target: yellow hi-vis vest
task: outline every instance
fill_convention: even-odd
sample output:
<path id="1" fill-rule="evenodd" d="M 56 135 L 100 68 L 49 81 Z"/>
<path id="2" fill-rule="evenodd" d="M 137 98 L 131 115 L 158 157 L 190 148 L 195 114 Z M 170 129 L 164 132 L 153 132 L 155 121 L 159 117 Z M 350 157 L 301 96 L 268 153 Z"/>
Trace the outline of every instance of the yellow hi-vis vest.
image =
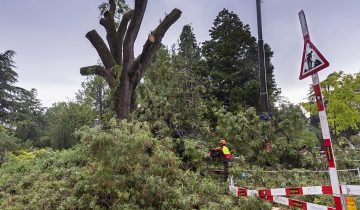
<path id="1" fill-rule="evenodd" d="M 232 157 L 232 156 L 228 148 L 229 147 L 223 146 L 222 149 L 222 151 L 226 159 L 231 159 Z"/>
<path id="2" fill-rule="evenodd" d="M 222 150 L 224 155 L 229 154 L 230 154 L 230 152 L 228 148 L 229 147 L 223 146 Z"/>

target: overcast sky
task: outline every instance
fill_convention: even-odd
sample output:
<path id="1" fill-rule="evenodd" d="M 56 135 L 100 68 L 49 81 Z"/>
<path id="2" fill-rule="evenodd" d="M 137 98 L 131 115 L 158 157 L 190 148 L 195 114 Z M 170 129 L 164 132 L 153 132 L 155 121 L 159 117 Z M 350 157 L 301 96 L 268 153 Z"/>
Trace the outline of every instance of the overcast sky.
<path id="1" fill-rule="evenodd" d="M 17 52 L 14 58 L 19 76 L 18 86 L 28 89 L 35 88 L 44 106 L 50 107 L 55 102 L 72 100 L 85 78 L 79 74 L 80 67 L 96 64 L 98 56 L 95 50 L 85 36 L 88 31 L 95 29 L 105 38 L 104 30 L 99 23 L 99 16 L 98 5 L 105 0 L 0 0 L 0 52 L 11 49 Z M 360 71 L 360 0 L 348 0 L 344 1 L 334 0 L 263 0 L 262 8 L 263 30 L 263 40 L 269 44 L 274 52 L 272 62 L 275 67 L 275 79 L 284 96 L 295 104 L 306 98 L 311 79 L 298 80 L 299 76 L 303 46 L 303 40 L 298 15 L 299 10 L 305 11 L 311 39 L 314 44 L 330 63 L 330 67 L 319 72 L 320 80 L 325 79 L 327 75 L 335 71 L 343 71 L 347 73 L 355 73 Z M 149 0 L 143 23 L 136 44 L 136 54 L 140 51 L 150 31 L 156 27 L 161 19 L 174 8 L 179 8 L 183 12 L 181 18 L 169 29 L 163 40 L 163 44 L 170 46 L 178 40 L 182 27 L 186 24 L 192 24 L 198 43 L 209 39 L 209 31 L 217 15 L 224 7 L 238 14 L 242 22 L 250 25 L 253 36 L 257 37 L 256 12 L 256 0 Z M 133 0 L 128 0 L 129 5 L 133 8 Z"/>

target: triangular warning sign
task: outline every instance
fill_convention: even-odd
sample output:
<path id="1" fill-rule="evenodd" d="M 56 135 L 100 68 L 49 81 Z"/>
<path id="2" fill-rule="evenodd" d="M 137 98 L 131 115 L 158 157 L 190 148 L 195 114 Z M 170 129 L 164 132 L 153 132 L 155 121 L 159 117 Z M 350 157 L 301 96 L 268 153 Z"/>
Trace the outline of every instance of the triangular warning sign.
<path id="1" fill-rule="evenodd" d="M 302 61 L 300 75 L 299 79 L 301 80 L 325 68 L 329 66 L 329 63 L 313 44 L 309 39 L 307 39 L 304 44 L 304 48 L 302 57 Z"/>

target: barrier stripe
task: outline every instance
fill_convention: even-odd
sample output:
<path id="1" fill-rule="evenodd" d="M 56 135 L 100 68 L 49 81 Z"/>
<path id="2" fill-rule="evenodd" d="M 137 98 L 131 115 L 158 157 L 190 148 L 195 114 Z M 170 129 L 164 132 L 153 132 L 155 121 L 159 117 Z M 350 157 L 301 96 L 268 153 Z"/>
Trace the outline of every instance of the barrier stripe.
<path id="1" fill-rule="evenodd" d="M 322 186 L 322 190 L 324 194 L 333 194 L 332 190 L 332 186 Z"/>
<path id="2" fill-rule="evenodd" d="M 320 84 L 314 84 L 314 86 L 313 87 L 316 100 L 317 104 L 317 108 L 318 112 L 324 111 L 324 106 L 322 97 L 321 93 Z"/>
<path id="3" fill-rule="evenodd" d="M 245 188 L 235 187 L 236 191 L 235 189 L 234 193 L 235 191 L 234 195 L 236 195 L 238 197 L 244 197 L 255 196 L 259 196 L 258 190 L 249 190 Z"/>
<path id="4" fill-rule="evenodd" d="M 334 159 L 333 151 L 331 143 L 331 140 L 329 139 L 324 139 L 324 143 L 326 155 L 328 162 L 329 169 L 330 168 L 335 168 L 335 164 Z"/>
<path id="5" fill-rule="evenodd" d="M 334 195 L 333 197 L 336 209 L 337 210 L 337 209 L 341 210 L 343 206 L 342 205 L 341 197 L 339 196 Z"/>
<path id="6" fill-rule="evenodd" d="M 270 201 L 274 203 L 282 204 L 283 205 L 292 207 L 296 208 L 300 208 L 306 210 L 335 210 L 335 208 L 321 205 L 311 203 L 297 200 L 280 196 L 260 196 L 261 199 Z"/>
<path id="7" fill-rule="evenodd" d="M 329 139 L 331 138 L 330 133 L 330 132 L 327 120 L 327 116 L 325 111 L 320 111 L 322 112 L 318 112 L 319 119 L 321 123 L 322 127 L 326 128 L 328 129 L 321 129 L 322 133 L 322 136 L 325 141 L 325 139 Z"/>
<path id="8" fill-rule="evenodd" d="M 360 195 L 360 185 L 341 185 L 341 190 L 342 194 L 353 195 Z"/>
<path id="9" fill-rule="evenodd" d="M 338 178 L 336 168 L 331 168 L 330 166 L 329 169 L 330 181 L 332 186 L 333 194 L 340 195 L 341 193 L 340 188 L 340 184 L 338 179 L 335 178 Z"/>

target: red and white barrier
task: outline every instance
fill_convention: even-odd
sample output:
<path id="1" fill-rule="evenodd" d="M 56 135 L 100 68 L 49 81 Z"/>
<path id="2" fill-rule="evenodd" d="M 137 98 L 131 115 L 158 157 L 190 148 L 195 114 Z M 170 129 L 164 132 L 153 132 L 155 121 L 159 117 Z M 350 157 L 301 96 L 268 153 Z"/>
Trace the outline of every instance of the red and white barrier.
<path id="1" fill-rule="evenodd" d="M 318 186 L 302 187 L 280 188 L 266 189 L 252 190 L 244 188 L 234 186 L 232 181 L 228 188 L 232 194 L 238 197 L 242 197 L 257 196 L 264 200 L 266 200 L 288 206 L 292 207 L 301 208 L 307 210 L 335 210 L 335 208 L 316 204 L 311 203 L 297 200 L 285 197 L 282 197 L 282 195 L 288 196 L 311 195 L 323 195 L 327 194 L 328 195 L 333 194 L 332 190 L 332 186 Z M 343 194 L 352 195 L 360 195 L 360 185 L 341 185 L 340 188 Z"/>
<path id="2" fill-rule="evenodd" d="M 300 187 L 282 188 L 266 189 L 262 189 L 258 190 L 259 192 L 259 196 L 277 196 L 282 195 L 289 196 L 308 195 L 313 195 L 328 194 L 332 194 L 332 187 L 330 186 L 312 186 L 310 187 Z"/>
<path id="3" fill-rule="evenodd" d="M 323 185 L 325 186 L 319 186 L 299 187 L 277 188 L 269 189 L 249 190 L 249 189 L 233 186 L 229 186 L 230 192 L 235 195 L 239 197 L 258 196 L 288 196 L 311 195 L 331 195 L 333 194 L 332 190 L 332 186 L 328 185 Z M 360 195 L 360 185 L 340 185 L 341 190 L 343 195 Z"/>
<path id="4" fill-rule="evenodd" d="M 269 194 L 287 194 L 291 195 L 290 191 L 285 189 L 292 189 L 290 188 L 280 188 L 276 189 L 258 190 L 251 190 L 243 188 L 233 186 L 229 186 L 230 192 L 234 195 L 238 197 L 246 196 L 244 197 L 253 196 L 259 196 L 261 199 L 280 204 L 292 207 L 305 209 L 306 210 L 335 210 L 335 208 L 330 207 L 311 203 L 297 200 L 284 197 L 280 196 L 266 195 Z M 309 188 L 308 192 L 313 193 L 317 193 L 315 192 L 320 190 L 315 187 L 315 189 L 310 189 L 314 187 L 307 187 L 304 189 Z M 300 193 L 298 188 L 296 188 L 297 193 Z M 307 192 L 306 190 L 302 190 L 302 193 Z M 262 193 L 266 191 L 265 195 Z M 331 186 L 326 186 L 330 187 L 331 190 Z"/>

